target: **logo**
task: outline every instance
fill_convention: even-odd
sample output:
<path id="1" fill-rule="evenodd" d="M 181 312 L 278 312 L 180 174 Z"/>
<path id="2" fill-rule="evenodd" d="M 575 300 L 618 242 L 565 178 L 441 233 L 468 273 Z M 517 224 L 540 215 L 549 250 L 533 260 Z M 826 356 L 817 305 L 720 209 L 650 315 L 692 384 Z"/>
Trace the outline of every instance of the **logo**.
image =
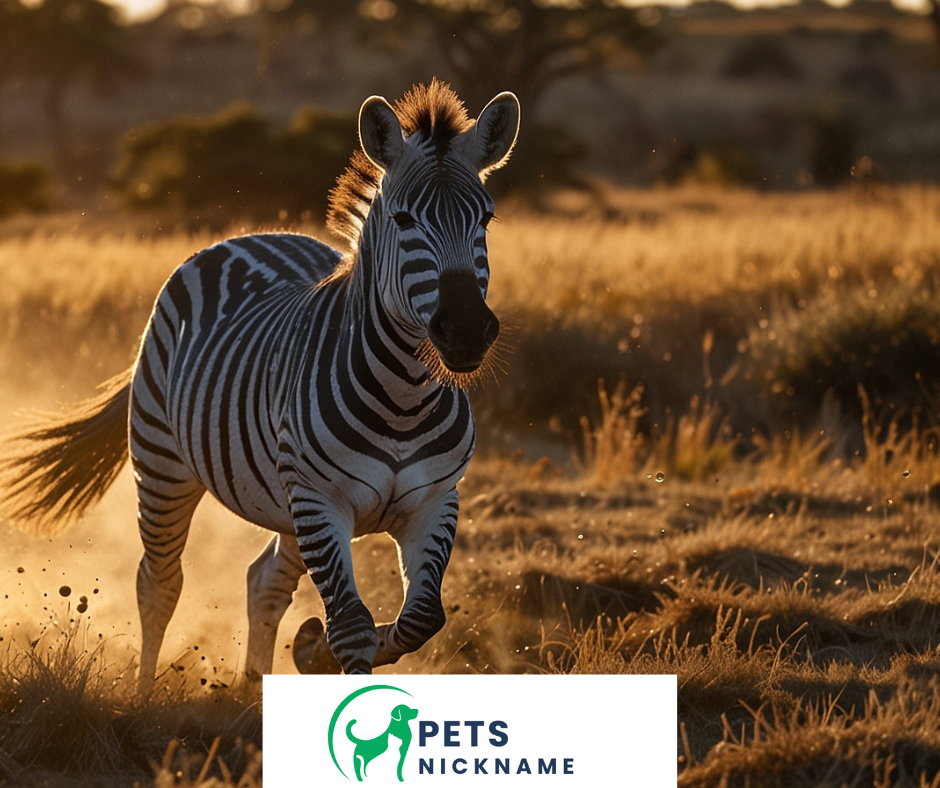
<path id="1" fill-rule="evenodd" d="M 623 785 L 627 768 L 631 784 L 645 788 L 676 788 L 677 679 L 675 675 L 395 675 L 366 676 L 320 675 L 265 675 L 264 680 L 264 788 L 294 788 L 316 784 L 317 788 L 412 788 L 442 788 L 496 788 L 512 781 L 509 775 L 525 775 L 534 788 Z M 617 709 L 616 726 L 608 723 L 611 709 Z"/>
<path id="2" fill-rule="evenodd" d="M 356 703 L 346 716 L 345 735 L 352 748 L 352 768 L 358 781 L 364 781 L 370 763 L 384 754 L 398 741 L 397 779 L 404 782 L 402 771 L 412 738 L 410 723 L 417 717 L 418 710 L 404 703 L 395 703 L 396 698 L 388 692 L 399 693 L 412 697 L 410 693 L 391 685 L 369 685 L 348 695 L 336 708 L 332 716 L 328 731 L 329 750 L 334 764 L 344 777 L 351 779 L 338 761 L 336 749 L 337 725 L 350 705 Z M 383 692 L 381 696 L 364 697 L 366 693 Z M 378 735 L 367 737 L 373 731 L 382 731 Z M 362 734 L 363 738 L 354 733 L 354 729 Z M 348 744 L 344 749 L 348 751 Z"/>

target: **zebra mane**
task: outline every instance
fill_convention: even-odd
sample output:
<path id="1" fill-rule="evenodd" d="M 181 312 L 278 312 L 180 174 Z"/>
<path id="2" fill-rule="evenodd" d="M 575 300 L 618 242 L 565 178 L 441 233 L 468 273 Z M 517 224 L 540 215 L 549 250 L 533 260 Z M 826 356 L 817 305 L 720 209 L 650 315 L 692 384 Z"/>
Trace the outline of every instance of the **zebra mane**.
<path id="1" fill-rule="evenodd" d="M 405 138 L 419 133 L 419 141 L 433 141 L 439 154 L 446 153 L 450 141 L 473 126 L 474 121 L 468 118 L 464 104 L 447 84 L 434 78 L 428 86 L 421 84 L 415 86 L 393 105 Z M 335 234 L 345 240 L 349 253 L 345 265 L 350 265 L 355 256 L 362 228 L 374 199 L 379 190 L 383 173 L 361 150 L 355 150 L 346 171 L 338 178 L 336 186 L 330 191 L 326 226 Z"/>

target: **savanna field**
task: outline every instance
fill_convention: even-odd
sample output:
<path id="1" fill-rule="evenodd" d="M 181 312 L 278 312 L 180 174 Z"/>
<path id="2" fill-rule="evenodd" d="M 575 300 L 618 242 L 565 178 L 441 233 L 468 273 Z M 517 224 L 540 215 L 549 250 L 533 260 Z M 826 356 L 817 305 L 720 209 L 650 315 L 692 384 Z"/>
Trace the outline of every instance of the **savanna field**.
<path id="1" fill-rule="evenodd" d="M 490 235 L 490 303 L 507 329 L 490 373 L 472 393 L 480 433 L 477 454 L 463 483 L 458 537 L 442 592 L 449 623 L 426 647 L 379 672 L 677 673 L 679 694 L 676 752 L 680 786 L 940 786 L 940 298 L 940 188 L 859 185 L 846 190 L 775 194 L 691 187 L 560 196 L 541 213 L 502 204 Z M 5 559 L 0 574 L 0 784 L 32 786 L 261 786 L 262 701 L 236 679 L 246 636 L 245 571 L 268 537 L 207 499 L 199 509 L 184 559 L 185 587 L 163 649 L 158 693 L 144 702 L 133 693 L 139 634 L 133 583 L 140 554 L 131 473 L 126 468 L 101 505 L 80 523 L 52 539 L 28 535 L 1 523 Z M 155 296 L 168 274 L 192 253 L 228 233 L 138 227 L 126 218 L 115 227 L 79 214 L 0 224 L 0 429 L 16 425 L 18 409 L 51 409 L 92 395 L 96 385 L 129 366 Z M 394 546 L 383 536 L 356 543 L 357 582 L 377 622 L 393 618 L 402 602 Z M 300 622 L 323 609 L 306 579 L 280 629 L 275 670 L 294 671 L 290 647 Z M 321 227 L 290 227 L 326 238 Z"/>

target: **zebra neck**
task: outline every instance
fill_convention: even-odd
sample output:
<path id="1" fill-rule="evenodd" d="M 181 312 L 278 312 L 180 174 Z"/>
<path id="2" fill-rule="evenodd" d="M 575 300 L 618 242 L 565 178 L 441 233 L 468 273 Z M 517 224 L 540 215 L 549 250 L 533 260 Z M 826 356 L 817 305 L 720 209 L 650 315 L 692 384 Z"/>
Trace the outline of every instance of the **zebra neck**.
<path id="1" fill-rule="evenodd" d="M 446 387 L 433 378 L 424 362 L 418 356 L 418 350 L 425 338 L 407 329 L 388 312 L 376 288 L 370 288 L 364 292 L 359 287 L 371 278 L 367 275 L 361 278 L 355 275 L 348 291 L 342 334 L 344 347 L 341 353 L 359 387 L 387 409 L 390 414 L 403 417 L 420 417 L 434 409 Z M 357 268 L 363 261 L 357 260 Z"/>

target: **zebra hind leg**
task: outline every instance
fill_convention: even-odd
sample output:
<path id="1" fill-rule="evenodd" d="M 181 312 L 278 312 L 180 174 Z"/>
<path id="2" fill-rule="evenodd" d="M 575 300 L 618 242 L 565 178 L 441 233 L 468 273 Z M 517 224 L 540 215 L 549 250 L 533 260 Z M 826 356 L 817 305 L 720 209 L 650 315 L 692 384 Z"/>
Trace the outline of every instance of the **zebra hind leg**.
<path id="1" fill-rule="evenodd" d="M 142 633 L 138 688 L 142 695 L 146 695 L 153 686 L 159 654 L 166 630 L 179 598 L 183 579 L 181 557 L 186 541 L 193 513 L 205 492 L 205 487 L 186 472 L 181 463 L 176 470 L 178 475 L 175 480 L 166 475 L 165 466 L 161 468 L 161 474 L 149 475 L 135 463 L 138 479 L 138 525 L 144 549 L 137 576 L 137 594 Z"/>
<path id="2" fill-rule="evenodd" d="M 271 672 L 278 625 L 290 604 L 299 579 L 306 571 L 295 538 L 279 534 L 274 537 L 249 567 L 247 578 L 248 584 L 248 617 L 249 625 L 246 675 L 249 680 L 257 681 L 266 673 Z"/>
<path id="3" fill-rule="evenodd" d="M 342 667 L 331 652 L 326 638 L 324 626 L 320 618 L 312 617 L 302 623 L 294 639 L 292 653 L 295 666 L 300 674 L 337 674 L 342 672 Z"/>

